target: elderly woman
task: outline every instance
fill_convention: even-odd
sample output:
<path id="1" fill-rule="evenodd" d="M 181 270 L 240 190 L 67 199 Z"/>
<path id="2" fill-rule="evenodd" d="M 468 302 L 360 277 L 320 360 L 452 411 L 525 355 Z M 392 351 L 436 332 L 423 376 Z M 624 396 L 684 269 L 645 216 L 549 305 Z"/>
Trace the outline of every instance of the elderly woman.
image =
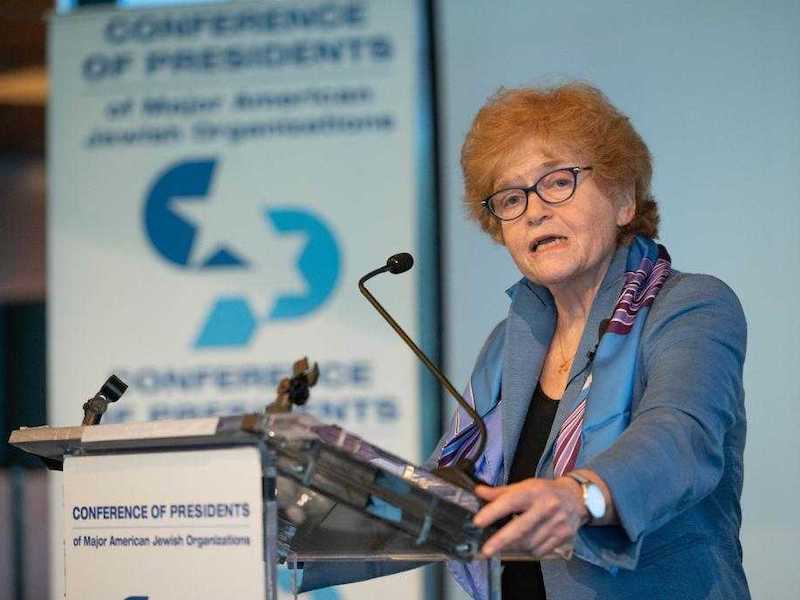
<path id="1" fill-rule="evenodd" d="M 516 516 L 487 542 L 481 552 L 488 556 L 509 548 L 522 548 L 542 556 L 574 543 L 573 559 L 507 564 L 503 574 L 504 598 L 580 599 L 585 598 L 749 598 L 739 541 L 742 458 L 746 431 L 742 381 L 747 326 L 739 303 L 730 289 L 713 277 L 673 271 L 667 251 L 655 242 L 659 214 L 650 190 L 651 162 L 649 150 L 629 122 L 596 88 L 576 83 L 550 89 L 501 90 L 477 114 L 462 151 L 467 207 L 484 231 L 507 248 L 523 278 L 508 291 L 511 301 L 508 317 L 490 334 L 471 377 L 468 393 L 495 433 L 479 463 L 479 477 L 497 487 L 478 486 L 475 492 L 489 503 L 474 518 L 483 527 L 511 514 Z M 451 462 L 469 448 L 470 430 L 454 431 L 446 438 L 441 462 Z M 467 590 L 478 596 L 480 579 L 455 566 L 456 576 Z"/>
<path id="2" fill-rule="evenodd" d="M 483 555 L 520 548 L 542 557 L 574 547 L 572 558 L 506 564 L 502 578 L 504 598 L 593 599 L 749 599 L 739 539 L 745 419 L 742 380 L 746 327 L 740 304 L 730 289 L 713 277 L 673 271 L 666 248 L 655 243 L 659 212 L 650 191 L 651 161 L 647 147 L 628 121 L 595 87 L 575 83 L 550 89 L 501 90 L 477 114 L 461 153 L 469 213 L 492 238 L 506 247 L 523 278 L 509 289 L 509 314 L 490 335 L 476 362 L 465 396 L 487 420 L 488 447 L 477 462 L 477 476 L 494 487 L 479 485 L 475 492 L 487 502 L 473 520 L 481 527 L 514 516 L 484 544 Z M 457 414 L 433 459 L 441 465 L 451 464 L 474 448 L 475 431 L 464 414 Z M 479 564 L 454 564 L 450 567 L 457 580 L 475 598 L 486 594 Z"/>

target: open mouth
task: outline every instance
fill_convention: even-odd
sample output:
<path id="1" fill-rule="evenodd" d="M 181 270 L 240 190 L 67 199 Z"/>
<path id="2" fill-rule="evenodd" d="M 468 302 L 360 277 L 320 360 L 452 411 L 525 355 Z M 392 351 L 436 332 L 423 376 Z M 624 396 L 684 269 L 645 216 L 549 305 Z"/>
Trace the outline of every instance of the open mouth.
<path id="1" fill-rule="evenodd" d="M 560 236 L 554 235 L 556 236 L 549 236 L 533 241 L 529 247 L 532 252 L 535 252 L 541 249 L 545 249 L 559 245 L 566 240 L 566 237 Z"/>

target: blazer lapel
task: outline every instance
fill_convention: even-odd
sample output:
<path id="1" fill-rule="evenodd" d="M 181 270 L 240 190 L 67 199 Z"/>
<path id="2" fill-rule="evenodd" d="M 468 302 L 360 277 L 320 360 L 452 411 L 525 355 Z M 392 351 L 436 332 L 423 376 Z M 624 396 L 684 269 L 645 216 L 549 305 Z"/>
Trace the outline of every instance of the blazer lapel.
<path id="1" fill-rule="evenodd" d="M 623 286 L 628 246 L 621 246 L 616 252 L 593 303 L 575 356 L 569 377 L 569 382 L 560 401 L 549 437 L 538 466 L 537 476 L 552 476 L 550 465 L 545 474 L 540 471 L 548 461 L 562 424 L 579 403 L 580 392 L 589 373 L 590 353 L 595 350 L 599 341 L 601 324 L 604 319 L 609 319 Z"/>
<path id="2" fill-rule="evenodd" d="M 551 296 L 546 290 L 523 279 L 508 291 L 513 299 L 506 322 L 506 327 L 501 386 L 503 435 L 503 482 L 507 481 L 516 446 L 541 369 L 543 361 L 555 328 L 555 311 Z"/>

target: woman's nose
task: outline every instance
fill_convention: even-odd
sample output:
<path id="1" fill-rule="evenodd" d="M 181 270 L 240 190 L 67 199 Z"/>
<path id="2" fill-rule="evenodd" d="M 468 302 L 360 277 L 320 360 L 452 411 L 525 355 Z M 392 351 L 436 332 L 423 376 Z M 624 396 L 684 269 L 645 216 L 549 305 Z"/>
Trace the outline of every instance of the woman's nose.
<path id="1" fill-rule="evenodd" d="M 543 201 L 535 191 L 529 191 L 527 195 L 527 206 L 524 215 L 527 224 L 532 226 L 539 225 L 549 219 L 552 214 L 552 206 Z"/>

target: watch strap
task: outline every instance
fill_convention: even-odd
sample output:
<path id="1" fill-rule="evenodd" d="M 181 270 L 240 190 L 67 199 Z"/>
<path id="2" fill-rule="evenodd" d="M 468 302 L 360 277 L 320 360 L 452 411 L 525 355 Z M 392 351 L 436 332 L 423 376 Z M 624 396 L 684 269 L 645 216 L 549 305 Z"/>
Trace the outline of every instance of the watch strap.
<path id="1" fill-rule="evenodd" d="M 574 472 L 569 472 L 564 474 L 564 476 L 569 477 L 581 485 L 583 500 L 589 519 L 587 524 L 591 525 L 597 520 L 589 506 L 589 487 L 590 485 L 598 487 L 594 482 L 579 474 Z"/>

